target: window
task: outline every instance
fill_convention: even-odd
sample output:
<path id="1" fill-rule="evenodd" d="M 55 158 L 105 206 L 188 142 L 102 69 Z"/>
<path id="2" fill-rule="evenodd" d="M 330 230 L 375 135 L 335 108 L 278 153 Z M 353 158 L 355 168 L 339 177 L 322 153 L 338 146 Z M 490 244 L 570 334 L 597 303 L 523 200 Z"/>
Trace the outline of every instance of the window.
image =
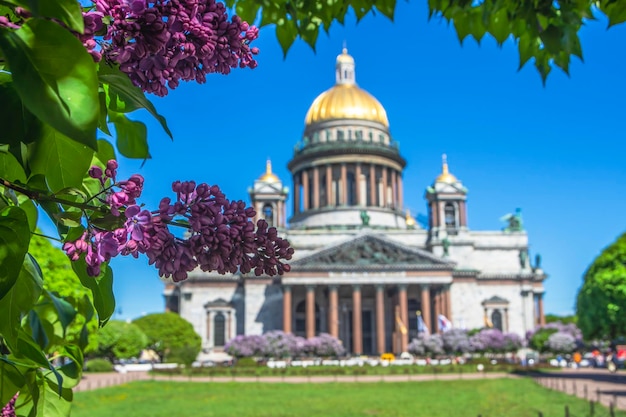
<path id="1" fill-rule="evenodd" d="M 447 228 L 455 228 L 456 226 L 456 214 L 454 205 L 451 203 L 446 203 L 444 210 L 445 222 L 446 229 Z"/>
<path id="2" fill-rule="evenodd" d="M 263 214 L 264 218 L 270 227 L 274 226 L 274 221 L 273 208 L 270 204 L 266 204 L 263 208 Z"/>
<path id="3" fill-rule="evenodd" d="M 356 140 L 362 140 L 363 138 L 363 132 L 361 130 L 357 130 L 355 133 L 355 136 Z"/>
<path id="4" fill-rule="evenodd" d="M 326 136 L 326 141 L 330 141 L 331 139 L 331 131 L 327 129 L 325 132 Z"/>
<path id="5" fill-rule="evenodd" d="M 340 141 L 344 140 L 344 132 L 341 130 L 337 130 L 337 140 Z"/>
<path id="6" fill-rule="evenodd" d="M 373 132 L 371 131 L 369 131 L 368 135 L 370 143 L 371 142 L 373 141 Z"/>
<path id="7" fill-rule="evenodd" d="M 218 312 L 214 318 L 214 346 L 224 346 L 225 344 L 226 336 L 225 332 L 226 330 L 225 321 L 225 316 L 222 312 Z"/>
<path id="8" fill-rule="evenodd" d="M 319 133 L 317 132 L 316 131 L 313 135 L 312 142 L 314 143 L 318 143 L 319 141 Z"/>
<path id="9" fill-rule="evenodd" d="M 322 175 L 320 179 L 320 207 L 324 207 L 330 204 L 328 202 L 327 199 L 327 184 L 326 175 Z"/>
<path id="10" fill-rule="evenodd" d="M 352 172 L 348 172 L 347 175 L 347 205 L 349 206 L 353 206 L 357 205 L 356 196 L 356 186 L 355 174 Z"/>
<path id="11" fill-rule="evenodd" d="M 491 318 L 492 323 L 494 328 L 503 331 L 502 313 L 498 310 L 494 310 L 492 313 Z"/>

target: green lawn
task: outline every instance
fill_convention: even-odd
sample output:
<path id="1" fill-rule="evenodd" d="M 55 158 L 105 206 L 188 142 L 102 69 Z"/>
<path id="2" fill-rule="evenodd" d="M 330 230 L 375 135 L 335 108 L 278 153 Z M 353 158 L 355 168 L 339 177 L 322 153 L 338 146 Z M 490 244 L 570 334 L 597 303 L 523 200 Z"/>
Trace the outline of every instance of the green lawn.
<path id="1" fill-rule="evenodd" d="M 562 393 L 544 389 L 529 379 L 499 379 L 501 380 L 446 381 L 390 383 L 386 382 L 372 383 L 287 384 L 261 383 L 197 383 L 144 381 L 76 394 L 72 413 L 72 417 L 202 417 L 217 416 L 240 417 L 278 417 L 282 416 L 331 417 L 369 416 L 444 417 L 536 417 L 541 410 L 544 417 L 563 417 L 565 404 L 569 406 L 571 416 L 580 417 L 588 416 L 589 405 L 584 401 Z M 596 417 L 608 416 L 608 409 L 596 406 Z M 618 412 L 615 416 L 626 417 L 626 413 Z"/>

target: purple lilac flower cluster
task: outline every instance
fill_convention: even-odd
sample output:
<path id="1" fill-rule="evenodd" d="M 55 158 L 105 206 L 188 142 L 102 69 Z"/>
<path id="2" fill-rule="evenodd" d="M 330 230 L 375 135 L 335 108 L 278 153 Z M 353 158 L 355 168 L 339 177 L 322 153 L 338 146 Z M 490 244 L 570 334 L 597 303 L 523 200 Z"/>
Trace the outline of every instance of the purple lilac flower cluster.
<path id="1" fill-rule="evenodd" d="M 526 333 L 526 339 L 529 340 L 539 331 L 543 329 L 549 329 L 556 330 L 556 332 L 566 333 L 572 336 L 576 340 L 582 340 L 582 331 L 573 323 L 569 323 L 565 324 L 559 321 L 548 323 L 542 326 L 538 326 L 534 329 Z"/>
<path id="2" fill-rule="evenodd" d="M 523 346 L 522 340 L 516 333 L 504 333 L 497 329 L 483 329 L 469 337 L 467 330 L 461 329 L 452 329 L 441 334 L 427 335 L 421 334 L 410 343 L 408 347 L 408 351 L 417 356 L 447 354 L 452 354 L 496 352 L 512 352 L 517 350 Z"/>
<path id="3" fill-rule="evenodd" d="M 229 354 L 236 357 L 257 357 L 280 358 L 288 358 L 312 356 L 325 357 L 337 357 L 344 354 L 345 350 L 340 341 L 329 334 L 323 333 L 318 336 L 308 339 L 279 331 L 272 331 L 262 335 L 241 335 L 237 336 L 228 342 L 225 347 L 225 351 Z"/>
<path id="4" fill-rule="evenodd" d="M 103 196 L 101 200 L 108 204 L 113 215 L 122 218 L 123 226 L 111 231 L 98 229 L 91 224 L 78 240 L 66 242 L 62 247 L 72 261 L 76 261 L 84 253 L 89 275 L 99 276 L 101 264 L 120 254 L 138 257 L 139 253 L 146 254 L 150 264 L 154 264 L 162 277 L 172 277 L 175 282 L 186 279 L 189 272 L 199 267 L 202 271 L 216 271 L 221 274 L 238 272 L 247 273 L 253 271 L 258 276 L 264 274 L 272 276 L 290 271 L 290 266 L 281 261 L 291 259 L 293 251 L 288 242 L 278 236 L 275 228 L 269 228 L 265 220 L 258 220 L 256 229 L 250 219 L 257 214 L 242 201 L 229 201 L 217 186 L 176 181 L 171 187 L 176 194 L 176 201 L 172 202 L 170 198 L 162 198 L 158 209 L 152 212 L 141 208 L 137 203 L 143 189 L 143 177 L 135 174 L 125 181 L 116 181 L 117 162 L 111 159 L 104 170 L 94 165 L 88 175 L 100 181 Z M 180 225 L 189 229 L 184 238 L 178 238 L 170 230 L 170 225 Z"/>
<path id="5" fill-rule="evenodd" d="M 16 401 L 19 394 L 18 392 L 2 409 L 0 415 L 0 417 L 16 417 L 15 406 Z"/>
<path id="6" fill-rule="evenodd" d="M 569 353 L 573 352 L 576 348 L 577 344 L 576 339 L 571 334 L 566 332 L 558 331 L 558 332 L 551 334 L 548 339 L 545 343 L 545 347 L 550 351 L 556 353 Z"/>
<path id="7" fill-rule="evenodd" d="M 250 42 L 258 38 L 258 29 L 234 15 L 229 22 L 225 5 L 214 0 L 94 0 L 97 16 L 110 18 L 101 52 L 107 61 L 118 63 L 122 71 L 128 74 L 133 83 L 147 92 L 162 96 L 178 86 L 180 80 L 205 83 L 206 74 L 213 73 L 229 74 L 232 68 L 243 67 L 256 68 L 257 62 L 253 57 L 260 51 L 255 47 L 250 48 Z"/>

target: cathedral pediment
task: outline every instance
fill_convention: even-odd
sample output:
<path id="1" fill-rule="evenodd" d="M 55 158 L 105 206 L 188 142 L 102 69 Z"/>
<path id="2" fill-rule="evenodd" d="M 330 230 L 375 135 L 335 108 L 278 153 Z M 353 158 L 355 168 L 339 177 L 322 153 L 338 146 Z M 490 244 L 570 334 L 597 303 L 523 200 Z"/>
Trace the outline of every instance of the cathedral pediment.
<path id="1" fill-rule="evenodd" d="M 349 241 L 330 246 L 310 255 L 295 261 L 291 263 L 292 271 L 346 271 L 363 270 L 382 271 L 441 270 L 453 270 L 455 263 L 442 259 L 426 251 L 405 246 L 385 238 L 375 235 L 364 235 Z"/>

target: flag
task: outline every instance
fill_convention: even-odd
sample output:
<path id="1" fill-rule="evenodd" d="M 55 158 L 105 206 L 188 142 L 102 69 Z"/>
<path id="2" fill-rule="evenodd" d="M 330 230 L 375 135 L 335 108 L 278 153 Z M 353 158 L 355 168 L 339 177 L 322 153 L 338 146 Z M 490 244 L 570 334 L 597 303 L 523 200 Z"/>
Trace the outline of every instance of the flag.
<path id="1" fill-rule="evenodd" d="M 442 313 L 438 317 L 439 329 L 443 332 L 450 330 L 452 328 L 452 324 L 450 320 L 446 318 Z"/>
<path id="2" fill-rule="evenodd" d="M 424 321 L 422 316 L 418 311 L 417 318 L 417 327 L 418 333 L 420 333 L 429 334 L 429 330 Z"/>
<path id="3" fill-rule="evenodd" d="M 407 334 L 407 329 L 400 317 L 399 313 L 397 313 L 396 316 L 396 321 L 398 329 L 402 334 Z"/>
<path id="4" fill-rule="evenodd" d="M 493 328 L 493 325 L 487 314 L 485 314 L 484 319 L 484 323 L 486 328 Z"/>

